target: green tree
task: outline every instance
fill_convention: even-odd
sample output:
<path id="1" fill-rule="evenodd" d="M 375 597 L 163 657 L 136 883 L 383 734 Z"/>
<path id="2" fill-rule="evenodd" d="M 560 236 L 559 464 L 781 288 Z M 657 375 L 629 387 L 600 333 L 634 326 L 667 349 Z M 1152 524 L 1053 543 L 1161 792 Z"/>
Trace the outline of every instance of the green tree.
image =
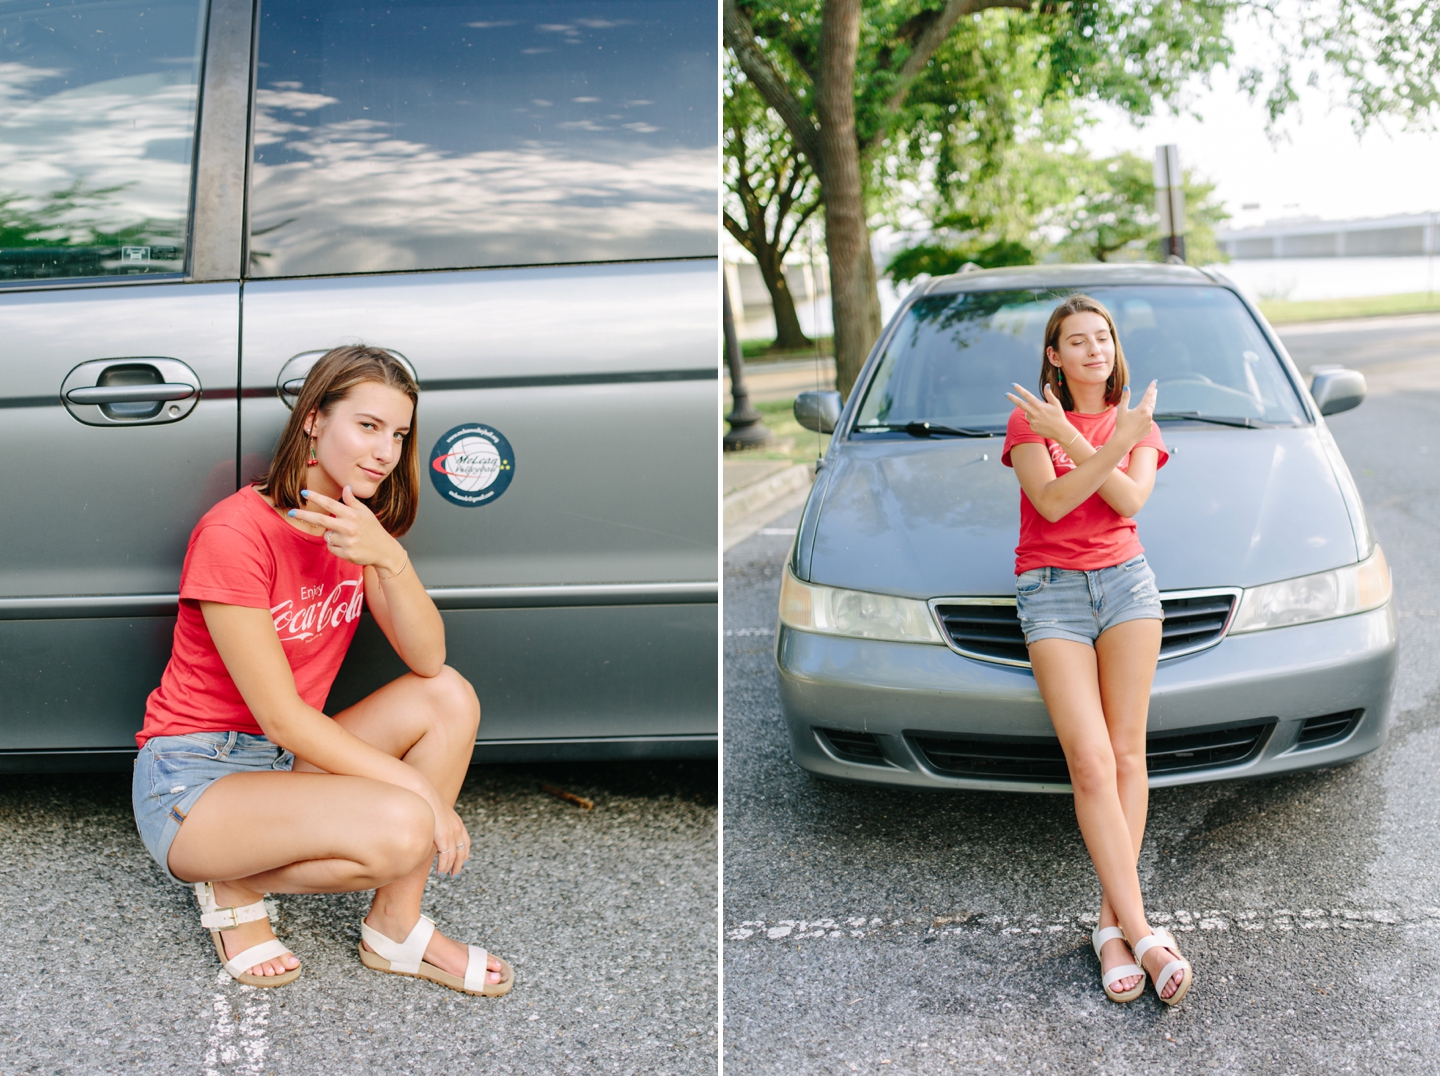
<path id="1" fill-rule="evenodd" d="M 1076 154 L 1073 166 L 1076 195 L 1070 203 L 1057 206 L 1050 217 L 1050 224 L 1065 231 L 1055 250 L 1066 261 L 1108 261 L 1163 260 L 1152 162 L 1135 154 L 1125 153 L 1096 161 Z M 1186 258 L 1192 264 L 1206 264 L 1225 260 L 1215 239 L 1214 228 L 1230 216 L 1214 196 L 1214 184 L 1202 182 L 1187 168 L 1183 185 L 1186 208 Z"/>
<path id="2" fill-rule="evenodd" d="M 727 194 L 723 211 L 724 227 L 756 260 L 771 299 L 776 327 L 775 348 L 793 350 L 812 345 L 800 327 L 794 300 L 784 274 L 784 260 L 807 221 L 819 207 L 818 181 L 785 127 L 728 57 L 723 73 L 724 171 Z"/>
<path id="3" fill-rule="evenodd" d="M 741 70 L 786 126 L 820 179 L 830 271 L 839 386 L 847 394 L 880 327 L 876 269 L 870 252 L 868 218 L 884 180 L 930 159 L 938 185 L 966 182 L 964 161 L 991 157 L 1012 138 L 1017 123 L 1048 98 L 1095 97 L 1116 101 L 1136 113 L 1149 112 L 1155 101 L 1171 99 L 1185 79 L 1230 57 L 1222 26 L 1235 0 L 1141 0 L 1113 6 L 1106 0 L 747 0 L 724 0 L 724 38 Z"/>
<path id="4" fill-rule="evenodd" d="M 907 178 L 922 160 L 933 162 L 936 183 L 965 183 L 966 169 L 945 167 L 947 152 L 958 162 L 989 145 L 999 153 L 1014 134 L 1018 103 L 1035 108 L 1025 89 L 1039 79 L 1042 102 L 1110 100 L 1136 115 L 1148 115 L 1161 102 L 1174 102 L 1188 78 L 1231 62 L 1232 49 L 1224 27 L 1243 8 L 1288 49 L 1273 70 L 1242 71 L 1242 86 L 1266 102 L 1275 123 L 1296 98 L 1294 86 L 1327 70 L 1337 73 L 1360 127 L 1387 113 L 1420 124 L 1440 111 L 1440 6 L 1432 0 L 1298 0 L 1295 8 L 1241 4 L 1240 0 L 842 0 L 724 0 L 724 41 L 750 82 L 781 119 L 820 180 L 831 281 L 839 386 L 847 393 L 880 327 L 876 272 L 869 245 L 869 222 L 894 180 Z"/>

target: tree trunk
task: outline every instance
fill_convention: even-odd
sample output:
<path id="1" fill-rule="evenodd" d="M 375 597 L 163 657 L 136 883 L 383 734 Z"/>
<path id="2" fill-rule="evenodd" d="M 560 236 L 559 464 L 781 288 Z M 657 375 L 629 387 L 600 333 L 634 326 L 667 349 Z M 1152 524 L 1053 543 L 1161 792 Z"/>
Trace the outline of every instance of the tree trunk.
<path id="1" fill-rule="evenodd" d="M 821 13 L 820 67 L 817 71 L 815 105 L 819 126 L 819 175 L 824 191 L 827 251 L 830 268 L 837 388 L 847 398 L 881 327 L 876 271 L 870 249 L 854 109 L 854 77 L 859 32 L 860 0 L 825 0 Z"/>
<path id="2" fill-rule="evenodd" d="M 776 330 L 776 338 L 773 347 L 778 350 L 797 350 L 812 347 L 813 341 L 804 334 L 799 322 L 794 299 L 784 274 L 784 267 L 773 251 L 767 251 L 772 257 L 758 259 L 761 273 L 771 298 Z"/>

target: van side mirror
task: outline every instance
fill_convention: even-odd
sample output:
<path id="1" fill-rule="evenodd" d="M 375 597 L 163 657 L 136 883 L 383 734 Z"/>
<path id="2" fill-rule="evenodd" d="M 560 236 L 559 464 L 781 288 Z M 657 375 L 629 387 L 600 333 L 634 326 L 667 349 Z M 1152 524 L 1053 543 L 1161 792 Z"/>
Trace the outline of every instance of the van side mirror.
<path id="1" fill-rule="evenodd" d="M 795 419 L 802 427 L 820 433 L 832 433 L 838 423 L 842 408 L 841 395 L 836 391 L 807 391 L 799 394 L 794 401 L 793 410 Z"/>
<path id="2" fill-rule="evenodd" d="M 1367 386 L 1363 373 L 1340 366 L 1318 366 L 1312 368 L 1313 378 L 1310 388 L 1312 396 L 1321 414 L 1327 416 L 1347 411 L 1359 406 L 1366 396 Z"/>

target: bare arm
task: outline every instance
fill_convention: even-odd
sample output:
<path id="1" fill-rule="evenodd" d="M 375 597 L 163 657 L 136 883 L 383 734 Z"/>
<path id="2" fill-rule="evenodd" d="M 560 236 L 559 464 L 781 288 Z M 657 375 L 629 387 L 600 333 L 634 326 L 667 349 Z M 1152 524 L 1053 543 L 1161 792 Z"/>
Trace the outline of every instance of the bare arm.
<path id="1" fill-rule="evenodd" d="M 1063 476 L 1057 478 L 1047 445 L 1039 443 L 1027 443 L 1014 446 L 1011 451 L 1011 461 L 1022 488 L 1033 506 L 1049 522 L 1058 522 L 1100 489 L 1115 472 L 1115 468 L 1127 451 L 1124 445 L 1111 442 L 1098 451 L 1093 449 L 1088 459 Z"/>
<path id="2" fill-rule="evenodd" d="M 1129 455 L 1128 470 L 1122 470 L 1117 466 L 1096 491 L 1119 515 L 1128 518 L 1135 516 L 1143 507 L 1153 489 L 1158 463 L 1158 451 L 1150 446 L 1133 448 Z M 1069 454 L 1077 465 L 1097 452 L 1082 436 L 1075 439 Z"/>
<path id="3" fill-rule="evenodd" d="M 1017 444 L 1011 451 L 1011 462 L 1027 498 L 1047 521 L 1056 523 L 1097 492 L 1108 486 L 1121 502 L 1120 506 L 1104 498 L 1124 516 L 1138 512 L 1153 485 L 1155 455 L 1143 490 L 1116 468 L 1150 430 L 1157 389 L 1152 383 L 1135 409 L 1128 408 L 1128 387 L 1119 406 L 1115 430 L 1110 440 L 1098 450 L 1088 445 L 1069 422 L 1068 417 L 1047 385 L 1044 401 L 1019 386 L 1008 397 L 1025 410 L 1032 430 L 1063 445 L 1077 467 L 1057 478 L 1047 446 L 1039 443 Z M 1139 455 L 1153 455 L 1153 449 Z"/>
<path id="4" fill-rule="evenodd" d="M 380 628 L 403 661 L 417 676 L 434 677 L 444 668 L 446 654 L 443 621 L 399 542 L 387 533 L 370 510 L 346 487 L 342 494 L 344 503 L 310 492 L 306 502 L 318 510 L 294 510 L 292 516 L 325 527 L 329 533 L 328 545 L 332 553 L 348 561 L 365 566 L 365 597 Z"/>
<path id="5" fill-rule="evenodd" d="M 434 788 L 417 770 L 360 739 L 299 698 L 291 671 L 269 611 L 201 600 L 200 606 L 208 631 L 245 704 L 268 739 L 327 772 L 366 777 L 406 788 L 436 807 L 440 800 Z"/>
<path id="6" fill-rule="evenodd" d="M 421 771 L 365 742 L 301 699 L 269 611 L 204 601 L 199 603 L 207 627 L 224 664 L 250 712 L 268 739 L 327 773 L 364 777 L 402 787 L 421 797 L 430 806 L 434 817 L 434 846 L 440 857 L 439 872 L 454 875 L 464 863 L 464 854 L 457 854 L 455 836 L 464 834 L 464 824 Z"/>

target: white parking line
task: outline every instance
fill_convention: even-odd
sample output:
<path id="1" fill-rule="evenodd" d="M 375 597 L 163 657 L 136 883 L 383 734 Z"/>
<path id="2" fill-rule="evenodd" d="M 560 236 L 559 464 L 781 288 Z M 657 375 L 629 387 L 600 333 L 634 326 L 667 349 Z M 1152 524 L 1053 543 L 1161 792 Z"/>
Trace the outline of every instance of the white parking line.
<path id="1" fill-rule="evenodd" d="M 1089 933 L 1097 921 L 1093 912 L 1056 919 L 1039 916 L 1009 917 L 995 913 L 890 920 L 877 916 L 855 916 L 741 921 L 725 931 L 730 941 L 766 941 L 831 938 L 880 938 L 906 935 L 935 936 L 973 934 L 1030 934 Z M 1175 932 L 1244 930 L 1255 931 L 1365 930 L 1389 927 L 1409 928 L 1440 919 L 1440 908 L 1425 908 L 1406 916 L 1387 908 L 1368 909 L 1298 907 L 1239 910 L 1212 909 L 1149 913 L 1150 922 Z"/>
<path id="2" fill-rule="evenodd" d="M 223 969 L 218 972 L 216 983 L 220 988 L 212 997 L 213 1019 L 207 1032 L 204 1065 L 205 1076 L 222 1076 L 222 1071 L 235 1076 L 262 1076 L 269 1046 L 268 1029 L 270 1002 L 267 992 L 253 986 L 237 985 L 242 1001 L 241 1017 L 237 1025 L 228 996 L 233 980 Z"/>
<path id="3" fill-rule="evenodd" d="M 725 637 L 746 637 L 769 636 L 774 634 L 774 628 L 746 628 L 742 629 L 726 629 L 723 633 Z"/>

